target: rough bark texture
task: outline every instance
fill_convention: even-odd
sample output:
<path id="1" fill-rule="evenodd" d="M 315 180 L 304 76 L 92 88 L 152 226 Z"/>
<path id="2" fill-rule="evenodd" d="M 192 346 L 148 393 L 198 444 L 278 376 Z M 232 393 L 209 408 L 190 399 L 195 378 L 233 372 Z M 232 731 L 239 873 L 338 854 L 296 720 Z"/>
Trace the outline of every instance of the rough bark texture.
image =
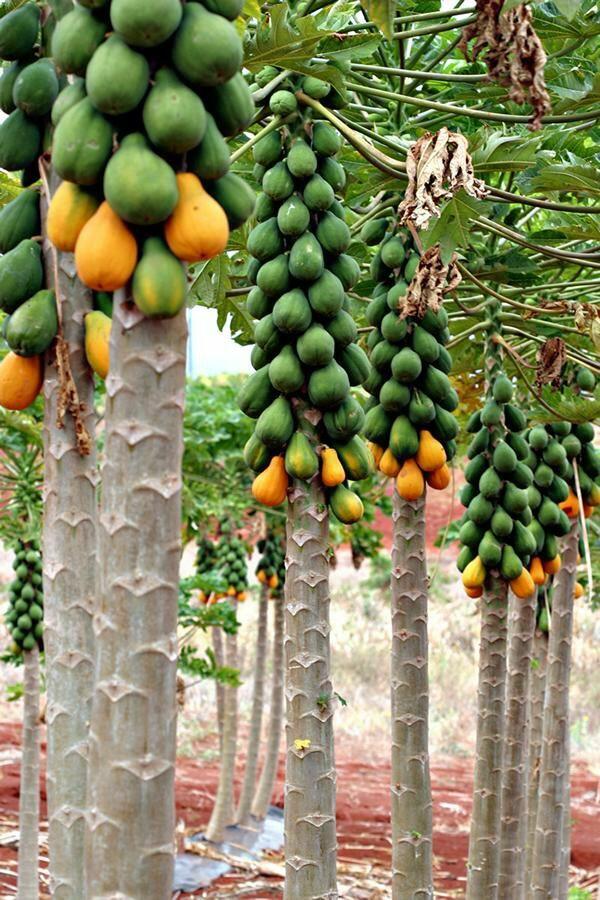
<path id="1" fill-rule="evenodd" d="M 558 900 L 567 900 L 569 892 L 569 874 L 571 851 L 571 827 L 572 823 L 571 814 L 570 755 L 570 723 L 569 714 L 567 711 L 567 744 L 566 748 L 567 764 L 567 774 L 565 779 L 564 790 L 563 831 L 561 842 L 561 854 L 559 878 Z"/>
<path id="2" fill-rule="evenodd" d="M 206 839 L 215 842 L 223 841 L 225 828 L 235 822 L 235 813 L 234 781 L 236 762 L 238 731 L 238 687 L 225 686 L 223 698 L 223 720 L 219 782 L 215 802 L 206 831 Z M 238 666 L 237 635 L 226 635 L 224 642 L 225 650 L 224 658 L 226 666 L 236 669 Z"/>
<path id="3" fill-rule="evenodd" d="M 40 679 L 39 652 L 37 648 L 24 653 L 24 695 L 22 753 L 20 780 L 19 813 L 18 895 L 18 900 L 38 900 L 39 894 L 38 866 L 39 848 L 40 736 L 39 706 L 40 702 Z"/>
<path id="4" fill-rule="evenodd" d="M 467 900 L 494 900 L 498 895 L 500 849 L 501 789 L 505 700 L 507 608 L 507 587 L 503 580 L 492 576 L 481 600 L 481 628 L 477 717 L 476 750 L 472 815 L 467 876 Z"/>
<path id="5" fill-rule="evenodd" d="M 534 636 L 533 654 L 534 662 L 530 684 L 529 725 L 528 768 L 529 776 L 527 814 L 527 832 L 525 874 L 526 896 L 529 896 L 538 802 L 542 744 L 542 739 L 546 677 L 546 668 L 548 648 L 548 634 L 537 629 Z"/>
<path id="6" fill-rule="evenodd" d="M 286 563 L 285 610 L 286 736 L 285 842 L 286 873 L 284 900 L 332 900 L 337 897 L 336 860 L 336 822 L 335 815 L 336 781 L 333 736 L 333 691 L 330 673 L 328 518 L 326 502 L 320 481 L 316 478 L 308 485 L 295 479 L 290 495 Z"/>
<path id="7" fill-rule="evenodd" d="M 250 815 L 253 796 L 255 791 L 262 726 L 267 648 L 268 612 L 268 586 L 262 585 L 259 601 L 256 646 L 254 669 L 253 694 L 245 772 L 236 817 L 238 822 L 243 823 L 247 821 Z"/>
<path id="8" fill-rule="evenodd" d="M 73 254 L 54 253 L 46 240 L 44 247 L 48 286 L 55 286 L 61 310 L 63 336 L 67 345 L 72 373 L 81 406 L 81 416 L 91 440 L 91 453 L 83 457 L 78 451 L 73 418 L 67 414 L 63 429 L 57 426 L 60 398 L 59 376 L 54 351 L 47 353 L 45 369 L 44 457 L 45 469 L 43 533 L 45 655 L 47 686 L 47 782 L 49 837 L 49 867 L 53 897 L 57 900 L 80 900 L 84 893 L 84 854 L 88 740 L 94 669 L 93 616 L 97 590 L 97 467 L 94 440 L 95 423 L 93 378 L 84 354 L 84 316 L 92 307 L 92 295 L 76 278 Z"/>
<path id="9" fill-rule="evenodd" d="M 392 618 L 391 690 L 392 757 L 392 780 L 391 795 L 393 900 L 433 898 L 432 841 L 432 806 L 428 744 L 429 697 L 428 692 L 428 594 L 425 543 L 425 497 L 413 503 L 401 499 L 395 490 L 393 511 L 394 531 L 391 586 Z"/>
<path id="10" fill-rule="evenodd" d="M 277 774 L 283 721 L 283 686 L 284 680 L 283 659 L 284 606 L 282 598 L 278 597 L 270 602 L 273 607 L 273 664 L 270 707 L 267 737 L 263 766 L 252 805 L 252 815 L 259 819 L 265 819 L 270 805 Z"/>
<path id="11" fill-rule="evenodd" d="M 220 681 L 215 681 L 215 691 L 217 715 L 217 723 L 220 747 L 222 748 L 224 719 L 224 706 L 225 686 Z M 219 667 L 225 666 L 225 653 L 224 648 L 223 633 L 221 627 L 212 627 L 212 644 L 216 662 Z"/>
<path id="12" fill-rule="evenodd" d="M 561 569 L 555 579 L 548 653 L 538 808 L 532 870 L 531 889 L 531 900 L 556 900 L 559 896 L 559 881 L 565 809 L 565 788 L 569 777 L 568 738 L 569 712 L 569 688 L 571 657 L 573 598 L 578 552 L 578 529 L 576 524 L 565 541 Z"/>
<path id="13" fill-rule="evenodd" d="M 525 600 L 520 599 L 510 592 L 509 602 L 508 653 L 506 693 L 506 710 L 501 807 L 501 842 L 499 896 L 519 900 L 525 897 L 524 875 L 527 822 L 526 818 L 528 778 L 527 728 L 529 691 L 537 601 L 536 594 Z"/>
<path id="14" fill-rule="evenodd" d="M 100 525 L 101 597 L 94 621 L 97 640 L 96 677 L 90 735 L 89 840 L 86 847 L 87 897 L 129 900 L 167 900 L 172 890 L 175 816 L 174 795 L 176 732 L 177 613 L 181 533 L 181 470 L 186 338 L 185 312 L 170 320 L 150 320 L 142 317 L 122 293 L 115 296 L 111 346 L 111 371 L 106 382 L 106 445 Z"/>

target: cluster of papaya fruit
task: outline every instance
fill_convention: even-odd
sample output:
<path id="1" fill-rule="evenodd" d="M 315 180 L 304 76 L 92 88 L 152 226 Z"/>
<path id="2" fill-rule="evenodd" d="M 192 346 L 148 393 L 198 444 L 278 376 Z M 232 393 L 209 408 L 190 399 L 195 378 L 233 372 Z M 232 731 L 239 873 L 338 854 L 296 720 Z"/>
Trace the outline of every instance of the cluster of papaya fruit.
<path id="1" fill-rule="evenodd" d="M 230 228 L 239 226 L 253 212 L 254 192 L 238 177 L 229 173 L 229 153 L 225 137 L 235 135 L 250 123 L 255 107 L 247 84 L 241 72 L 242 44 L 233 21 L 242 9 L 242 0 L 206 0 L 183 3 L 179 0 L 84 0 L 58 21 L 52 39 L 53 60 L 59 72 L 71 76 L 69 84 L 59 93 L 52 110 L 52 163 L 63 182 L 52 198 L 48 218 L 48 234 L 58 249 L 74 253 L 79 279 L 95 292 L 114 292 L 130 282 L 133 299 L 144 316 L 173 317 L 183 307 L 187 292 L 185 264 L 209 259 L 226 249 Z"/>
<path id="2" fill-rule="evenodd" d="M 593 394 L 596 387 L 596 378 L 593 372 L 587 367 L 575 364 L 568 363 L 561 374 L 563 384 L 573 387 L 576 393 Z"/>
<path id="3" fill-rule="evenodd" d="M 452 479 L 448 463 L 456 453 L 457 422 L 453 414 L 459 399 L 448 378 L 453 361 L 445 345 L 450 337 L 446 312 L 442 307 L 436 312 L 429 308 L 421 318 L 403 313 L 403 301 L 421 260 L 408 230 L 398 228 L 388 218 L 366 222 L 360 237 L 369 245 L 380 245 L 371 263 L 371 274 L 376 285 L 365 315 L 372 328 L 367 339 L 372 371 L 364 387 L 371 395 L 363 428 L 379 469 L 385 476 L 395 478 L 398 492 L 404 500 L 415 501 L 424 494 L 426 484 L 435 489 L 444 489 Z"/>
<path id="4" fill-rule="evenodd" d="M 511 403 L 514 388 L 510 380 L 503 374 L 498 374 L 493 382 L 491 394 L 482 410 L 474 413 L 467 424 L 467 430 L 474 435 L 468 450 L 469 461 L 465 470 L 466 483 L 461 490 L 460 499 L 466 511 L 461 521 L 459 539 L 463 546 L 458 558 L 458 565 L 467 594 L 472 597 L 481 597 L 487 574 L 496 569 L 518 597 L 527 598 L 535 592 L 535 583 L 528 567 L 537 554 L 544 559 L 545 572 L 556 568 L 561 564 L 556 549 L 556 537 L 533 518 L 530 496 L 535 491 L 534 474 L 528 463 L 530 456 L 529 444 L 523 435 L 527 423 L 523 412 Z M 554 472 L 548 465 L 549 481 L 554 482 Z M 560 516 L 554 527 L 565 527 Z"/>
<path id="5" fill-rule="evenodd" d="M 266 537 L 257 543 L 257 548 L 261 554 L 256 570 L 256 574 L 259 582 L 268 586 L 272 596 L 281 596 L 285 582 L 285 546 L 280 536 L 269 530 Z"/>
<path id="6" fill-rule="evenodd" d="M 595 437 L 594 426 L 590 423 L 574 424 L 562 421 L 546 426 L 537 426 L 529 431 L 529 440 L 531 457 L 530 464 L 541 456 L 543 461 L 550 452 L 561 456 L 560 475 L 564 481 L 563 494 L 558 501 L 561 512 L 571 519 L 575 519 L 582 513 L 587 517 L 591 515 L 595 507 L 600 504 L 600 454 L 594 445 Z M 576 467 L 584 510 L 580 510 L 575 472 Z M 542 484 L 544 494 L 554 497 L 553 493 L 544 489 Z M 554 448 L 557 443 L 559 449 Z"/>
<path id="7" fill-rule="evenodd" d="M 218 591 L 207 594 L 200 592 L 199 597 L 200 602 L 213 604 L 223 599 L 231 599 L 240 602 L 246 601 L 248 584 L 247 569 L 248 548 L 245 542 L 231 533 L 227 522 L 221 528 L 221 536 L 216 544 L 204 537 L 200 537 L 197 542 L 196 569 L 199 574 L 204 575 L 212 572 L 218 575 L 221 581 L 227 584 L 227 588 L 225 592 Z"/>
<path id="8" fill-rule="evenodd" d="M 6 624 L 14 645 L 15 652 L 30 651 L 37 646 L 43 650 L 43 602 L 42 579 L 42 563 L 39 543 L 34 540 L 17 542 L 13 564 L 15 577 L 9 588 L 8 594 L 9 602 L 5 617 Z"/>
<path id="9" fill-rule="evenodd" d="M 248 275 L 253 286 L 247 300 L 247 310 L 256 320 L 252 361 L 255 371 L 239 394 L 239 407 L 258 422 L 245 450 L 246 462 L 257 474 L 252 490 L 257 501 L 273 507 L 285 501 L 290 477 L 308 482 L 320 471 L 330 507 L 340 521 L 350 524 L 359 520 L 364 512 L 361 499 L 345 482 L 366 478 L 372 467 L 372 456 L 358 435 L 365 419 L 361 406 L 351 393 L 351 387 L 363 384 L 369 374 L 368 358 L 356 342 L 358 334 L 346 293 L 359 279 L 359 265 L 347 252 L 351 238 L 341 202 L 335 197 L 345 189 L 345 171 L 336 158 L 342 142 L 339 134 L 331 125 L 299 114 L 295 123 L 265 136 L 254 147 L 254 158 L 263 188 L 256 206 L 256 224 L 247 240 L 251 258 Z M 278 91 L 270 98 L 273 111 L 281 110 L 279 94 L 297 100 L 291 91 Z M 310 425 L 303 415 L 305 409 L 311 409 Z"/>

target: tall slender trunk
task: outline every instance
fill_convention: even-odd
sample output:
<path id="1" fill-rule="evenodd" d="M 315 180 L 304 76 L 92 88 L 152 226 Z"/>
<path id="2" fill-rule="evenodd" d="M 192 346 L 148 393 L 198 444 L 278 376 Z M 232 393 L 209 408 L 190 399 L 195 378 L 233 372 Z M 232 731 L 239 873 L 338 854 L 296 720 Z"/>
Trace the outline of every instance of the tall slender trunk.
<path id="1" fill-rule="evenodd" d="M 428 741 L 429 698 L 428 691 L 428 600 L 425 540 L 425 498 L 412 502 L 404 501 L 394 490 L 394 541 L 392 553 L 391 597 L 392 601 L 391 708 L 392 740 L 392 784 L 391 793 L 393 894 L 394 900 L 409 900 L 433 897 L 432 843 L 432 806 Z"/>
<path id="2" fill-rule="evenodd" d="M 22 754 L 20 778 L 19 813 L 18 895 L 18 900 L 39 900 L 39 827 L 40 755 L 40 722 L 39 718 L 40 686 L 39 652 L 36 646 L 33 650 L 24 652 L 24 696 Z"/>
<path id="3" fill-rule="evenodd" d="M 217 715 L 217 724 L 220 750 L 222 750 L 223 739 L 225 695 L 225 687 L 221 681 L 215 681 L 215 692 Z M 222 628 L 216 626 L 211 627 L 212 639 L 212 646 L 217 666 L 222 667 L 225 665 L 225 654 Z"/>
<path id="4" fill-rule="evenodd" d="M 570 722 L 569 715 L 567 712 L 567 744 L 566 748 L 567 768 L 567 774 L 565 779 L 564 792 L 563 830 L 561 842 L 561 855 L 559 877 L 559 881 L 558 900 L 567 900 L 569 891 L 569 874 L 571 851 L 571 796 L 570 773 Z"/>
<path id="5" fill-rule="evenodd" d="M 561 569 L 555 579 L 548 654 L 538 809 L 532 869 L 531 890 L 532 900 L 555 900 L 559 895 L 559 879 L 561 863 L 561 848 L 563 837 L 563 818 L 565 814 L 565 789 L 569 776 L 568 742 L 569 694 L 573 608 L 573 595 L 576 573 L 578 550 L 578 528 L 576 523 L 565 540 Z"/>
<path id="6" fill-rule="evenodd" d="M 272 656 L 273 664 L 269 718 L 264 762 L 252 805 L 252 815 L 261 820 L 266 817 L 271 801 L 277 776 L 283 720 L 284 671 L 283 664 L 284 602 L 280 596 L 271 601 L 273 608 L 273 652 Z"/>
<path id="7" fill-rule="evenodd" d="M 267 648 L 268 614 L 268 586 L 262 585 L 259 601 L 255 660 L 254 667 L 253 695 L 245 773 L 236 815 L 237 821 L 243 824 L 247 821 L 250 815 L 252 801 L 256 783 L 262 726 Z"/>
<path id="8" fill-rule="evenodd" d="M 58 421 L 63 400 L 56 351 L 47 353 L 45 369 L 44 453 L 45 471 L 43 532 L 44 597 L 44 638 L 47 686 L 47 770 L 49 869 L 53 896 L 59 900 L 79 900 L 84 894 L 84 855 L 88 744 L 94 671 L 94 642 L 93 621 L 97 592 L 97 467 L 95 442 L 94 383 L 84 352 L 84 316 L 92 307 L 92 294 L 77 280 L 73 254 L 55 253 L 46 239 L 44 247 L 48 287 L 54 286 L 61 313 L 62 333 L 79 402 L 80 418 L 90 438 L 88 455 L 79 454 L 75 420 L 68 412 L 61 427 Z"/>
<path id="9" fill-rule="evenodd" d="M 548 634 L 537 629 L 534 636 L 533 655 L 535 664 L 533 668 L 530 684 L 529 727 L 528 770 L 529 774 L 527 813 L 527 831 L 525 873 L 526 896 L 529 896 L 539 792 L 539 784 L 541 761 L 545 690 L 546 684 L 546 670 L 548 647 Z"/>
<path id="10" fill-rule="evenodd" d="M 490 585 L 481 599 L 481 630 L 479 664 L 476 749 L 471 829 L 470 834 L 466 897 L 470 900 L 494 900 L 498 895 L 500 851 L 501 789 L 505 700 L 507 609 L 507 585 L 501 578 L 492 576 Z"/>
<path id="11" fill-rule="evenodd" d="M 104 465 L 100 532 L 101 602 L 95 619 L 97 639 L 96 677 L 90 734 L 90 826 L 86 852 L 87 897 L 121 896 L 137 900 L 171 898 L 174 861 L 177 637 L 178 590 L 181 549 L 181 472 L 186 336 L 185 312 L 168 321 L 143 318 L 121 291 L 115 298 L 111 345 L 111 370 L 106 382 L 106 461 Z"/>
<path id="12" fill-rule="evenodd" d="M 501 806 L 501 836 L 499 896 L 519 900 L 525 900 L 525 851 L 527 827 L 526 813 L 527 809 L 528 769 L 527 727 L 529 690 L 537 600 L 536 594 L 527 599 L 520 599 L 509 592 L 509 620 L 508 635 L 509 639 L 506 693 L 506 708 Z"/>
<path id="13" fill-rule="evenodd" d="M 330 669 L 328 518 L 324 492 L 317 477 L 309 485 L 295 479 L 289 499 L 285 599 L 286 747 L 286 779 L 284 815 L 286 874 L 284 900 L 316 900 L 337 898 L 336 854 L 336 780 L 333 733 L 333 692 Z"/>
<path id="14" fill-rule="evenodd" d="M 219 781 L 213 810 L 206 831 L 207 840 L 220 843 L 224 837 L 225 828 L 235 821 L 235 807 L 234 784 L 237 749 L 238 727 L 238 687 L 225 686 L 223 704 L 223 723 Z M 238 668 L 237 635 L 232 634 L 225 637 L 225 663 L 228 667 Z"/>

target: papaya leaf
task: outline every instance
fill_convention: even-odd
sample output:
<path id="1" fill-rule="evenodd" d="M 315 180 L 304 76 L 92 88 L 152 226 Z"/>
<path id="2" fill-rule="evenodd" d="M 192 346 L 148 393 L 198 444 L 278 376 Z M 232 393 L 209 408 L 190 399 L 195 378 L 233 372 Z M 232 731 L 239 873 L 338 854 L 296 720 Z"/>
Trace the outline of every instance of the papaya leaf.
<path id="1" fill-rule="evenodd" d="M 393 28 L 393 22 L 396 6 L 395 0 L 367 0 L 362 5 L 370 19 L 377 25 L 380 30 L 388 39 L 392 40 Z"/>
<path id="2" fill-rule="evenodd" d="M 557 415 L 553 417 L 549 411 L 536 403 L 534 399 L 530 397 L 531 405 L 529 414 L 531 421 L 543 424 L 554 422 L 559 416 L 575 424 L 582 424 L 586 422 L 593 422 L 600 417 L 600 391 L 598 390 L 593 398 L 584 398 L 570 390 L 565 390 L 560 393 L 547 386 L 542 391 L 542 399 L 556 411 Z"/>
<path id="3" fill-rule="evenodd" d="M 426 231 L 421 232 L 421 239 L 424 249 L 427 249 L 435 244 L 439 243 L 442 249 L 442 259 L 449 260 L 453 252 L 458 248 L 466 248 L 470 245 L 472 228 L 472 223 L 478 216 L 486 211 L 488 204 L 468 196 L 465 191 L 461 190 L 443 207 L 440 217 L 434 220 Z"/>
<path id="4" fill-rule="evenodd" d="M 560 14 L 564 16 L 569 20 L 573 19 L 580 9 L 582 4 L 582 0 L 554 0 L 554 3 Z"/>
<path id="5" fill-rule="evenodd" d="M 319 55 L 323 56 L 332 61 L 357 61 L 372 55 L 380 43 L 380 38 L 373 34 L 365 33 L 361 34 L 341 34 L 325 38 L 319 46 Z"/>
<path id="6" fill-rule="evenodd" d="M 257 0 L 245 0 L 244 5 L 242 11 L 242 16 L 245 18 L 249 18 L 260 19 L 261 15 L 260 5 Z"/>
<path id="7" fill-rule="evenodd" d="M 550 165 L 540 169 L 532 175 L 525 173 L 518 181 L 527 190 L 536 192 L 543 191 L 572 192 L 594 197 L 600 196 L 600 184 L 597 169 L 591 166 L 579 165 Z"/>

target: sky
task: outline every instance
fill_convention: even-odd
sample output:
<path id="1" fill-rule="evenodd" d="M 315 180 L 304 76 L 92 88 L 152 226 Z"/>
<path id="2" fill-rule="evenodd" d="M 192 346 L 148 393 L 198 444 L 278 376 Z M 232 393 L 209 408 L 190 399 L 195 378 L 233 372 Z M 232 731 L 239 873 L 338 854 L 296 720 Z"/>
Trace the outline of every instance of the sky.
<path id="1" fill-rule="evenodd" d="M 241 347 L 233 341 L 228 325 L 221 334 L 217 326 L 217 314 L 215 310 L 209 310 L 199 307 L 195 307 L 188 311 L 189 342 L 188 347 L 188 375 L 193 378 L 202 375 L 214 375 L 226 373 L 249 373 L 253 371 L 250 361 L 251 347 Z"/>

